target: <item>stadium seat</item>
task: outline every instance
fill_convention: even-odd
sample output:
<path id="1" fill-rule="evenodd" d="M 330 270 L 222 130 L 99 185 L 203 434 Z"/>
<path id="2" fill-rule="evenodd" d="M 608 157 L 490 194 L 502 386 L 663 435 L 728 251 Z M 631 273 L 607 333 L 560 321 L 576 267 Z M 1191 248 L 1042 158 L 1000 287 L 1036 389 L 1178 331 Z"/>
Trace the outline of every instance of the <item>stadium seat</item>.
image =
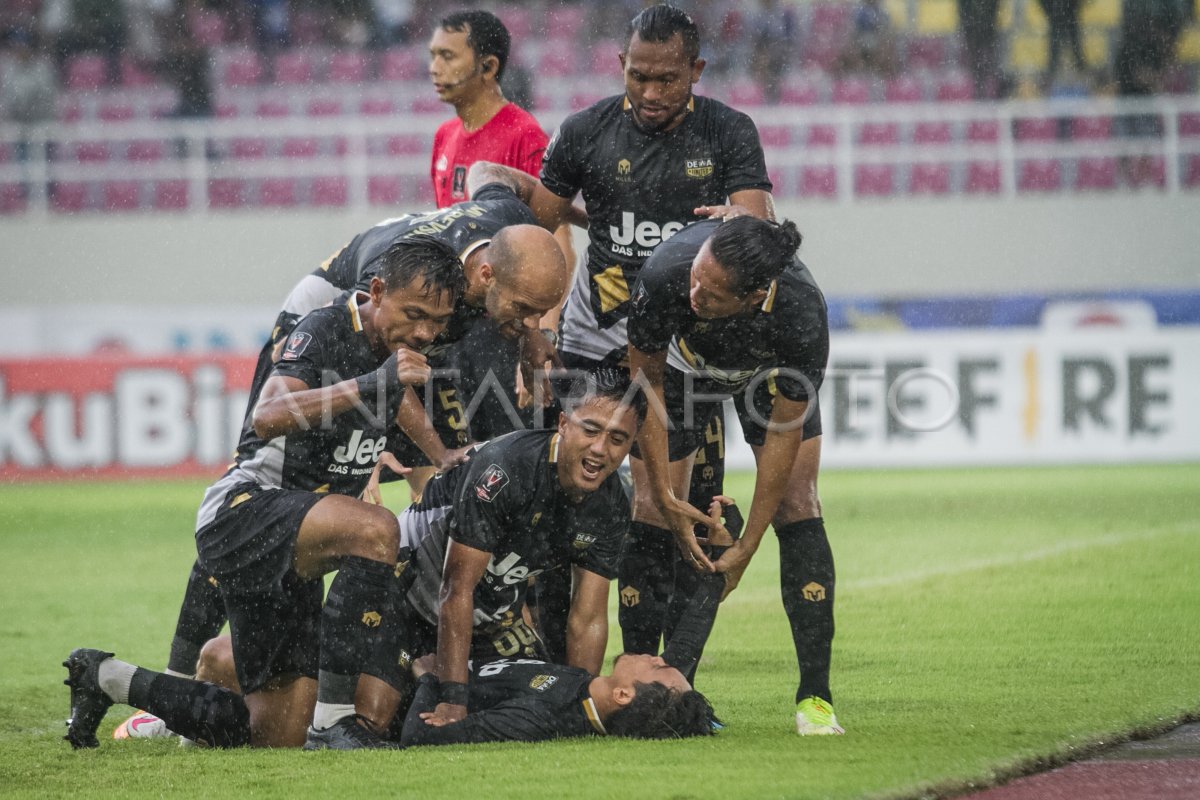
<path id="1" fill-rule="evenodd" d="M 1200 153 L 1188 156 L 1183 171 L 1181 184 L 1187 188 L 1200 187 Z"/>
<path id="2" fill-rule="evenodd" d="M 609 39 L 601 39 L 592 44 L 588 58 L 589 64 L 589 73 L 594 76 L 618 75 L 620 68 L 618 56 L 623 47 L 621 41 Z"/>
<path id="3" fill-rule="evenodd" d="M 910 75 L 902 75 L 888 80 L 885 85 L 884 94 L 885 101 L 892 103 L 905 103 L 920 102 L 924 100 L 924 92 L 920 80 Z"/>
<path id="4" fill-rule="evenodd" d="M 308 116 L 320 118 L 324 117 L 339 116 L 343 113 L 342 101 L 340 97 L 332 96 L 314 98 L 307 103 L 306 111 Z"/>
<path id="5" fill-rule="evenodd" d="M 1200 137 L 1200 113 L 1180 113 L 1178 120 L 1178 133 L 1180 137 Z"/>
<path id="6" fill-rule="evenodd" d="M 127 55 L 122 55 L 119 65 L 121 86 L 128 88 L 146 87 L 156 85 L 158 81 L 152 73 L 144 69 L 131 57 Z"/>
<path id="7" fill-rule="evenodd" d="M 1057 159 L 1030 159 L 1019 162 L 1017 177 L 1017 189 L 1021 192 L 1048 192 L 1060 190 L 1062 182 L 1061 165 Z"/>
<path id="8" fill-rule="evenodd" d="M 779 148 L 786 147 L 791 143 L 791 127 L 787 125 L 764 125 L 759 127 L 759 133 L 761 144 L 765 147 Z"/>
<path id="9" fill-rule="evenodd" d="M 1141 189 L 1146 188 L 1164 188 L 1166 183 L 1165 174 L 1165 163 L 1162 157 L 1146 157 L 1141 159 L 1133 159 L 1132 169 L 1127 170 L 1126 183 L 1129 187 Z"/>
<path id="10" fill-rule="evenodd" d="M 1071 134 L 1073 140 L 1106 140 L 1111 139 L 1113 118 L 1107 116 L 1103 117 L 1075 117 L 1071 123 Z"/>
<path id="11" fill-rule="evenodd" d="M 298 48 L 312 48 L 322 45 L 327 38 L 328 12 L 312 7 L 305 7 L 294 4 L 290 12 L 291 17 L 290 28 L 290 40 L 292 45 Z"/>
<path id="12" fill-rule="evenodd" d="M 957 31 L 958 23 L 957 4 L 952 0 L 918 0 L 916 8 L 916 25 L 918 33 L 925 35 L 940 35 L 945 36 L 952 35 Z"/>
<path id="13" fill-rule="evenodd" d="M 907 46 L 907 69 L 926 69 L 935 70 L 945 67 L 949 59 L 949 52 L 948 37 L 944 36 L 928 35 L 930 36 L 916 36 L 909 38 Z"/>
<path id="14" fill-rule="evenodd" d="M 214 106 L 214 116 L 219 119 L 230 119 L 238 117 L 240 113 L 239 107 L 236 103 L 228 101 L 217 101 Z"/>
<path id="15" fill-rule="evenodd" d="M 239 137 L 230 141 L 229 147 L 230 157 L 236 159 L 255 159 L 264 158 L 267 153 L 267 139 L 260 137 Z"/>
<path id="16" fill-rule="evenodd" d="M 12 214 L 24 212 L 28 206 L 24 186 L 19 183 L 2 183 L 0 187 L 0 214 Z"/>
<path id="17" fill-rule="evenodd" d="M 1014 133 L 1016 141 L 1027 142 L 1050 142 L 1058 139 L 1059 121 L 1055 118 L 1020 118 L 1015 120 Z"/>
<path id="18" fill-rule="evenodd" d="M 538 58 L 536 71 L 539 77 L 554 78 L 565 78 L 576 74 L 580 65 L 578 50 L 566 42 L 553 41 L 546 44 L 542 49 Z"/>
<path id="19" fill-rule="evenodd" d="M 190 9 L 188 19 L 189 29 L 193 39 L 197 44 L 207 47 L 218 46 L 226 41 L 226 21 L 225 16 L 220 10 L 203 8 Z"/>
<path id="20" fill-rule="evenodd" d="M 136 181 L 122 180 L 107 182 L 103 185 L 103 208 L 108 211 L 130 211 L 137 210 L 140 205 L 141 185 Z"/>
<path id="21" fill-rule="evenodd" d="M 729 104 L 737 108 L 752 108 L 761 106 L 766 102 L 763 90 L 759 83 L 751 79 L 735 80 L 729 87 Z"/>
<path id="22" fill-rule="evenodd" d="M 854 11 L 854 4 L 832 0 L 827 0 L 823 2 L 814 2 L 812 5 L 810 27 L 813 31 L 829 32 L 841 35 L 849 29 Z"/>
<path id="23" fill-rule="evenodd" d="M 393 48 L 384 52 L 379 69 L 381 81 L 408 81 L 426 77 L 428 73 L 426 59 L 418 53 L 417 48 Z"/>
<path id="24" fill-rule="evenodd" d="M 537 30 L 532 23 L 532 10 L 520 5 L 510 4 L 493 7 L 492 12 L 502 20 L 514 41 L 524 41 L 533 36 L 545 38 L 549 33 L 539 25 Z"/>
<path id="25" fill-rule="evenodd" d="M 209 207 L 213 209 L 235 209 L 244 207 L 246 203 L 246 185 L 244 181 L 239 179 L 233 179 L 219 178 L 208 181 L 208 199 Z"/>
<path id="26" fill-rule="evenodd" d="M 949 193 L 950 189 L 951 166 L 946 163 L 917 163 L 912 166 L 909 178 L 909 193 L 916 195 L 924 194 L 933 195 L 943 195 Z"/>
<path id="27" fill-rule="evenodd" d="M 899 124 L 892 122 L 865 122 L 860 126 L 858 138 L 859 144 L 877 146 L 898 144 L 900 139 L 899 132 Z"/>
<path id="28" fill-rule="evenodd" d="M 806 145 L 809 147 L 829 147 L 836 146 L 837 142 L 837 126 L 830 124 L 817 124 L 809 127 L 806 136 Z"/>
<path id="29" fill-rule="evenodd" d="M 444 110 L 444 105 L 434 94 L 424 94 L 413 98 L 410 105 L 410 110 L 415 114 L 432 114 L 440 112 Z"/>
<path id="30" fill-rule="evenodd" d="M 854 192 L 856 196 L 865 197 L 874 197 L 889 196 L 894 192 L 895 176 L 895 167 L 891 164 L 857 164 L 854 171 Z"/>
<path id="31" fill-rule="evenodd" d="M 372 205 L 396 205 L 400 202 L 402 179 L 397 176 L 369 176 L 368 181 L 368 202 Z"/>
<path id="32" fill-rule="evenodd" d="M 386 116 L 395 113 L 395 106 L 391 99 L 387 97 L 376 96 L 374 97 L 369 96 L 363 98 L 359 106 L 359 111 L 362 115 L 369 116 Z"/>
<path id="33" fill-rule="evenodd" d="M 102 121 L 109 122 L 116 122 L 129 121 L 134 119 L 136 115 L 135 109 L 132 103 L 116 100 L 118 101 L 109 101 L 101 103 L 98 109 L 97 117 Z"/>
<path id="34" fill-rule="evenodd" d="M 108 161 L 111 156 L 110 143 L 102 141 L 85 141 L 75 143 L 74 148 L 69 148 L 69 152 L 73 151 L 73 158 L 80 163 L 103 163 Z"/>
<path id="35" fill-rule="evenodd" d="M 328 79 L 331 83 L 342 84 L 354 84 L 361 83 L 366 80 L 368 69 L 368 56 L 360 50 L 337 50 L 331 55 L 329 67 Z"/>
<path id="36" fill-rule="evenodd" d="M 96 91 L 104 87 L 108 82 L 108 67 L 106 59 L 102 55 L 90 54 L 75 55 L 66 61 L 65 89 L 73 91 Z"/>
<path id="37" fill-rule="evenodd" d="M 974 96 L 973 85 L 969 76 L 961 71 L 942 76 L 937 82 L 935 92 L 936 99 L 940 102 L 959 102 L 972 100 Z"/>
<path id="38" fill-rule="evenodd" d="M 128 161 L 143 162 L 155 162 L 164 159 L 166 148 L 166 144 L 163 140 L 142 139 L 130 141 L 126 146 L 125 157 Z"/>
<path id="39" fill-rule="evenodd" d="M 1086 157 L 1078 160 L 1073 187 L 1077 190 L 1111 190 L 1116 188 L 1117 178 L 1117 160 L 1113 158 Z"/>
<path id="40" fill-rule="evenodd" d="M 837 171 L 834 165 L 805 165 L 800 172 L 800 196 L 833 197 L 837 194 Z"/>
<path id="41" fill-rule="evenodd" d="M 260 206 L 270 208 L 286 208 L 295 207 L 298 203 L 298 188 L 296 179 L 283 177 L 263 178 L 260 187 Z"/>
<path id="42" fill-rule="evenodd" d="M 163 180 L 155 183 L 153 205 L 156 210 L 168 211 L 183 210 L 188 207 L 188 182 L 184 180 Z"/>
<path id="43" fill-rule="evenodd" d="M 321 176 L 313 179 L 311 190 L 311 205 L 319 207 L 342 207 L 347 204 L 348 196 L 348 182 L 345 177 L 337 176 Z"/>
<path id="44" fill-rule="evenodd" d="M 949 144 L 953 138 L 953 129 L 951 123 L 942 121 L 920 121 L 913 128 L 913 142 L 917 144 Z"/>
<path id="45" fill-rule="evenodd" d="M 247 49 L 240 49 L 227 54 L 221 73 L 221 84 L 230 88 L 255 86 L 261 81 L 263 72 L 262 64 L 257 52 Z"/>
<path id="46" fill-rule="evenodd" d="M 815 30 L 801 42 L 800 51 L 801 62 L 806 68 L 818 70 L 827 73 L 831 71 L 843 48 L 844 38 L 841 34 Z"/>
<path id="47" fill-rule="evenodd" d="M 860 77 L 852 76 L 836 80 L 833 85 L 832 96 L 832 101 L 837 104 L 850 105 L 859 105 L 868 103 L 871 99 L 871 89 L 869 81 Z"/>
<path id="48" fill-rule="evenodd" d="M 825 76 L 820 73 L 815 74 L 810 71 L 804 71 L 784 77 L 780 89 L 780 103 L 790 105 L 809 106 L 824 102 L 826 85 Z"/>
<path id="49" fill-rule="evenodd" d="M 291 137 L 284 140 L 280 152 L 283 158 L 313 158 L 317 156 L 320 148 L 317 137 Z"/>
<path id="50" fill-rule="evenodd" d="M 62 96 L 60 98 L 57 117 L 59 121 L 67 123 L 74 123 L 80 121 L 83 117 L 83 109 L 82 104 L 76 96 Z"/>
<path id="51" fill-rule="evenodd" d="M 5 164 L 14 160 L 14 149 L 8 142 L 0 142 L 0 164 Z"/>
<path id="52" fill-rule="evenodd" d="M 1001 175 L 999 162 L 969 162 L 965 190 L 968 194 L 995 194 L 1001 191 Z"/>
<path id="53" fill-rule="evenodd" d="M 290 106 L 288 100 L 284 97 L 276 95 L 262 97 L 257 104 L 255 113 L 258 117 L 267 118 L 283 118 L 291 115 Z"/>
<path id="54" fill-rule="evenodd" d="M 50 198 L 50 205 L 53 210 L 67 213 L 83 211 L 88 205 L 89 187 L 83 182 L 59 182 L 51 185 Z"/>
<path id="55" fill-rule="evenodd" d="M 999 141 L 999 123 L 994 120 L 972 120 L 967 124 L 966 137 L 967 141 L 973 143 L 994 143 Z"/>
<path id="56" fill-rule="evenodd" d="M 579 34 L 585 25 L 586 10 L 582 4 L 573 4 L 569 5 L 551 5 L 546 14 L 546 33 L 550 39 L 561 39 L 572 43 L 579 38 Z"/>

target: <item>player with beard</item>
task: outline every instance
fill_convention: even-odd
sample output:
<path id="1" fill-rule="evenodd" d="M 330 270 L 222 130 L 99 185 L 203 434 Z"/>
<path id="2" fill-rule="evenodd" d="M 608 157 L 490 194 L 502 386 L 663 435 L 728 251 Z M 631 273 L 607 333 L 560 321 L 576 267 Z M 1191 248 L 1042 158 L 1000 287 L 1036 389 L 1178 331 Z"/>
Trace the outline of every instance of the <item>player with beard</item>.
<path id="1" fill-rule="evenodd" d="M 642 473 L 656 505 L 666 513 L 673 507 L 675 496 L 688 485 L 694 452 L 703 441 L 703 421 L 711 416 L 708 407 L 732 396 L 757 465 L 755 488 L 743 535 L 714 564 L 734 590 L 769 525 L 773 524 L 779 544 L 781 594 L 792 632 L 800 674 L 796 714 L 798 734 L 842 734 L 833 710 L 829 683 L 830 653 L 834 630 L 834 566 L 817 491 L 822 431 L 816 395 L 825 375 L 829 345 L 825 300 L 807 268 L 795 256 L 802 237 L 791 222 L 780 224 L 741 215 L 728 220 L 696 222 L 659 246 L 645 265 L 635 289 L 629 325 L 630 368 L 665 406 L 670 425 L 651 414 L 640 435 L 635 470 Z"/>
<path id="2" fill-rule="evenodd" d="M 582 195 L 589 222 L 589 244 L 585 269 L 578 270 L 563 312 L 558 347 L 563 365 L 584 370 L 601 366 L 627 366 L 627 320 L 630 295 L 642 264 L 654 247 L 693 220 L 724 213 L 729 203 L 740 206 L 756 217 L 774 218 L 771 188 L 757 131 L 749 117 L 716 101 L 691 93 L 704 69 L 697 26 L 683 10 L 667 5 L 655 5 L 641 12 L 630 24 L 623 53 L 619 54 L 626 90 L 566 118 L 548 146 L 539 183 L 516 170 L 491 167 L 479 174 L 480 183 L 504 178 L 544 221 L 551 225 L 565 218 L 577 193 Z M 648 488 L 635 473 L 634 519 L 626 563 L 622 569 L 620 623 L 628 652 L 657 652 L 673 582 L 676 545 L 669 532 L 681 537 L 708 518 L 679 495 L 665 521 L 650 501 Z M 566 591 L 554 592 L 550 617 L 559 617 Z M 697 545 L 695 553 L 705 565 L 708 560 Z"/>
<path id="3" fill-rule="evenodd" d="M 431 369 L 421 352 L 445 329 L 464 281 L 454 252 L 433 241 L 405 241 L 386 250 L 368 290 L 308 315 L 292 332 L 271 375 L 252 399 L 251 428 L 243 437 L 235 464 L 207 491 L 197 516 L 196 541 L 199 567 L 216 580 L 230 621 L 233 655 L 241 695 L 208 684 L 137 668 L 98 650 L 78 649 L 66 661 L 72 709 L 66 738 L 75 748 L 96 747 L 95 730 L 113 702 L 130 703 L 155 714 L 174 732 L 218 746 L 316 746 L 349 749 L 382 747 L 386 744 L 358 721 L 353 702 L 360 672 L 372 653 L 385 612 L 401 534 L 393 514 L 358 499 L 386 445 L 388 428 L 424 414 L 419 404 L 407 402 L 410 386 L 425 383 Z M 322 575 L 337 571 L 324 603 Z"/>

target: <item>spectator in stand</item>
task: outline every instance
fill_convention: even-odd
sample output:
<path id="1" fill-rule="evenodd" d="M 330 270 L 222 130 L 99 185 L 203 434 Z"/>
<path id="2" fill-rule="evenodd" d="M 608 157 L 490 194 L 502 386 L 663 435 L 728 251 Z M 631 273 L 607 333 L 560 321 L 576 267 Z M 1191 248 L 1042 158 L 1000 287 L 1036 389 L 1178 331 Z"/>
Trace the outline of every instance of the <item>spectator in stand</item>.
<path id="1" fill-rule="evenodd" d="M 369 0 L 373 14 L 375 31 L 374 40 L 377 46 L 406 45 L 412 38 L 414 21 L 414 3 L 410 0 Z"/>
<path id="2" fill-rule="evenodd" d="M 32 34 L 19 30 L 10 36 L 11 49 L 10 55 L 0 67 L 0 119 L 23 126 L 31 126 L 51 120 L 55 117 L 58 88 L 56 75 L 50 60 L 35 49 Z M 23 130 L 16 144 L 16 156 L 20 162 L 29 158 L 29 143 Z"/>
<path id="3" fill-rule="evenodd" d="M 291 10 L 288 0 L 246 0 L 250 13 L 252 29 L 256 44 L 261 51 L 272 52 L 289 44 L 291 31 Z"/>
<path id="4" fill-rule="evenodd" d="M 750 71 L 756 82 L 762 87 L 766 100 L 773 104 L 778 102 L 781 76 L 791 59 L 795 37 L 796 23 L 792 7 L 782 7 L 774 0 L 759 0 L 757 10 L 752 13 L 749 20 L 750 46 Z"/>
<path id="5" fill-rule="evenodd" d="M 965 48 L 967 65 L 972 79 L 975 100 L 993 99 L 1004 94 L 997 53 L 997 14 L 1000 0 L 958 0 L 960 27 Z"/>
<path id="6" fill-rule="evenodd" d="M 838 74 L 865 73 L 887 78 L 896 72 L 896 52 L 895 39 L 889 15 L 879 0 L 861 0 L 854 11 L 850 39 L 835 63 L 834 69 Z"/>
<path id="7" fill-rule="evenodd" d="M 80 53 L 101 53 L 108 59 L 110 80 L 115 80 L 118 74 L 118 58 L 125 44 L 127 29 L 123 6 L 110 0 L 49 0 L 43 8 L 46 29 L 54 31 L 54 54 L 61 72 L 68 58 Z"/>
<path id="8" fill-rule="evenodd" d="M 172 116 L 181 117 L 207 117 L 212 115 L 212 94 L 208 52 L 206 46 L 192 35 L 190 25 L 191 15 L 205 6 L 203 0 L 183 0 L 163 22 L 164 48 L 163 56 L 157 64 L 157 71 L 178 87 L 179 103 Z"/>
<path id="9" fill-rule="evenodd" d="M 1047 71 L 1043 79 L 1043 89 L 1052 87 L 1057 75 L 1062 52 L 1064 45 L 1070 48 L 1070 53 L 1076 72 L 1083 73 L 1086 69 L 1086 63 L 1083 56 L 1080 34 L 1079 20 L 1080 0 L 1038 0 L 1048 20 L 1049 26 L 1048 46 L 1049 50 Z"/>

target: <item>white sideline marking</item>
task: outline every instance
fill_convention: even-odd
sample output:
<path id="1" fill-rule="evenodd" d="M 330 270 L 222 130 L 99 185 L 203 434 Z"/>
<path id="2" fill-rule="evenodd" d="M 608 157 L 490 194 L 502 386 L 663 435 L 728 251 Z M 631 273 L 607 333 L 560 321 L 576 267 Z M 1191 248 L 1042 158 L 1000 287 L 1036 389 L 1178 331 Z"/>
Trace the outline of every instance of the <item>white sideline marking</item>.
<path id="1" fill-rule="evenodd" d="M 1113 534 L 1087 539 L 1069 540 L 1036 550 L 968 561 L 943 567 L 865 579 L 847 581 L 839 585 L 839 589 L 864 589 L 880 588 L 940 577 L 947 577 L 972 572 L 1050 559 L 1070 553 L 1094 548 L 1115 546 L 1138 541 L 1145 541 L 1171 534 L 1194 532 L 1200 529 L 1197 525 L 1181 525 L 1148 532 Z"/>

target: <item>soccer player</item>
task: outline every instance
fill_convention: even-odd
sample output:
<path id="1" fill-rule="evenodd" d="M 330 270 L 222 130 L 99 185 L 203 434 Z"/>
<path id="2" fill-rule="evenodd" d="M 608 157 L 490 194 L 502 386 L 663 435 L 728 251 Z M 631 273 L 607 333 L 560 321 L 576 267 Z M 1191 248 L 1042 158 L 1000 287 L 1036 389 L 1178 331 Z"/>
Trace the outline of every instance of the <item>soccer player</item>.
<path id="1" fill-rule="evenodd" d="M 665 406 L 671 425 L 670 434 L 657 414 L 650 414 L 639 436 L 640 459 L 632 459 L 633 469 L 665 514 L 688 485 L 694 452 L 703 440 L 703 421 L 711 418 L 711 406 L 732 396 L 757 465 L 755 489 L 743 534 L 714 564 L 733 591 L 771 523 L 779 541 L 781 593 L 792 631 L 801 678 L 796 695 L 799 734 L 843 733 L 833 712 L 829 681 L 830 648 L 833 636 L 834 567 L 817 492 L 821 433 L 817 396 L 828 360 L 828 323 L 824 298 L 808 270 L 795 256 L 801 237 L 792 222 L 778 223 L 738 215 L 728 220 L 695 222 L 658 247 L 644 267 L 635 290 L 629 324 L 630 368 Z"/>
<path id="2" fill-rule="evenodd" d="M 360 671 L 373 650 L 396 564 L 400 532 L 393 514 L 357 499 L 385 447 L 390 427 L 423 412 L 408 386 L 424 384 L 431 369 L 421 352 L 446 328 L 462 286 L 462 271 L 454 252 L 436 242 L 397 243 L 383 254 L 368 292 L 356 292 L 344 302 L 312 312 L 291 333 L 277 365 L 253 401 L 252 428 L 243 438 L 235 465 L 207 491 L 198 513 L 196 539 L 200 567 L 217 581 L 229 617 L 235 666 L 242 696 L 207 684 L 139 669 L 98 650 L 76 649 L 66 661 L 73 710 L 66 739 L 76 748 L 96 746 L 95 730 L 112 702 L 129 703 L 159 716 L 173 732 L 215 745 L 308 746 L 348 749 L 383 746 L 383 742 L 357 721 L 353 699 Z M 338 571 L 322 607 L 323 574 Z"/>
<path id="3" fill-rule="evenodd" d="M 566 118 L 548 146 L 539 183 L 514 170 L 501 170 L 546 224 L 555 224 L 570 212 L 572 198 L 581 192 L 590 224 L 586 269 L 578 270 L 563 312 L 558 349 L 565 367 L 581 369 L 625 364 L 630 293 L 642 264 L 654 248 L 688 223 L 736 204 L 758 217 L 774 218 L 771 188 L 757 130 L 747 115 L 691 91 L 704 69 L 698 27 L 684 11 L 668 5 L 654 5 L 632 20 L 620 58 L 625 91 Z M 636 492 L 628 563 L 621 573 L 621 625 L 627 651 L 656 652 L 666 612 L 663 586 L 672 584 L 673 543 L 643 485 Z M 678 536 L 707 517 L 683 501 L 667 520 Z"/>

